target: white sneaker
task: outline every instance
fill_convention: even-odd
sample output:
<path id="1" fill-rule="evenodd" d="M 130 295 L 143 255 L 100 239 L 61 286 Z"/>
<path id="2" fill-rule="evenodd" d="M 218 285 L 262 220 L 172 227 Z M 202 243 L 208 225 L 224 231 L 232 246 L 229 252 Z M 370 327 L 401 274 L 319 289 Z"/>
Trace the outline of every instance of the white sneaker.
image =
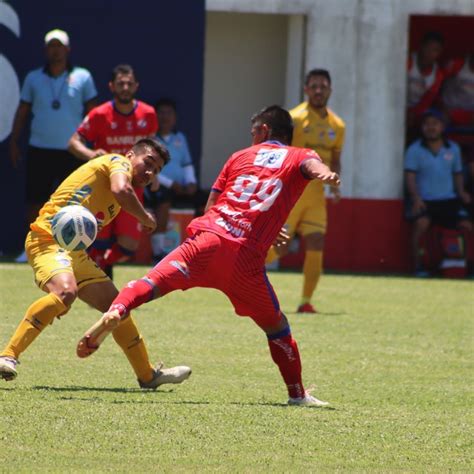
<path id="1" fill-rule="evenodd" d="M 322 401 L 312 396 L 307 390 L 304 397 L 294 398 L 289 398 L 288 405 L 297 406 L 320 407 L 328 406 L 329 402 Z"/>
<path id="2" fill-rule="evenodd" d="M 15 262 L 18 263 L 25 263 L 29 260 L 27 260 L 26 251 L 23 251 L 16 259 L 15 257 Z"/>
<path id="3" fill-rule="evenodd" d="M 17 373 L 16 366 L 18 362 L 15 358 L 4 356 L 0 356 L 0 378 L 5 379 L 3 380 L 9 381 L 13 380 L 17 377 Z"/>
<path id="4" fill-rule="evenodd" d="M 154 375 L 153 379 L 149 382 L 143 382 L 138 380 L 140 387 L 144 389 L 155 389 L 159 386 L 165 384 L 179 384 L 188 379 L 192 372 L 192 368 L 185 366 L 178 366 L 166 369 L 162 368 L 163 364 L 160 362 L 154 370 Z"/>

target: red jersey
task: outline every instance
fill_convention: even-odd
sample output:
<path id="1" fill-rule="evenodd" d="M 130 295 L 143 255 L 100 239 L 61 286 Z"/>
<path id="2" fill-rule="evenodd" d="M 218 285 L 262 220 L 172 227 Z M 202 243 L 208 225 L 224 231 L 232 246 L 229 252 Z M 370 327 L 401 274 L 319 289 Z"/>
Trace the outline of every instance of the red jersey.
<path id="1" fill-rule="evenodd" d="M 189 234 L 193 234 L 198 230 L 206 230 L 220 235 L 225 238 L 256 249 L 265 254 L 286 220 L 289 213 L 310 180 L 304 177 L 300 167 L 303 161 L 309 158 L 321 159 L 313 150 L 282 145 L 277 142 L 272 141 L 249 147 L 233 154 L 224 166 L 213 186 L 211 191 L 219 191 L 220 195 L 215 205 L 210 208 L 204 216 L 194 219 L 188 227 Z"/>
<path id="2" fill-rule="evenodd" d="M 140 139 L 156 135 L 158 128 L 158 124 L 156 114 L 153 107 L 141 101 L 136 101 L 136 106 L 130 114 L 125 115 L 121 113 L 116 109 L 113 101 L 109 101 L 93 109 L 89 113 L 84 119 L 76 132 L 89 142 L 91 142 L 93 147 L 103 149 L 109 153 L 117 153 L 125 155 L 136 142 Z"/>
<path id="3" fill-rule="evenodd" d="M 407 104 L 409 109 L 412 109 L 417 116 L 421 116 L 427 109 L 431 107 L 437 96 L 444 79 L 444 73 L 438 64 L 434 64 L 430 71 L 421 71 L 418 66 L 416 53 L 409 57 L 408 65 Z"/>

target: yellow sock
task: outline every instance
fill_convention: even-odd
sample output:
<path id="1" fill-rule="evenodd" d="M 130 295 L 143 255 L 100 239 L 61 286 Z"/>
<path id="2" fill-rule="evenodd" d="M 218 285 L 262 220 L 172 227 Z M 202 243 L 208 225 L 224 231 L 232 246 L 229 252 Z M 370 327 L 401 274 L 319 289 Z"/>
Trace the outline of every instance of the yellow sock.
<path id="1" fill-rule="evenodd" d="M 55 317 L 65 314 L 69 309 L 56 294 L 50 293 L 36 301 L 29 307 L 23 319 L 17 328 L 1 355 L 11 357 L 18 359 L 21 353 L 24 352 L 45 327 L 53 321 Z"/>
<path id="2" fill-rule="evenodd" d="M 305 252 L 305 258 L 303 268 L 304 281 L 303 288 L 302 300 L 301 304 L 309 303 L 317 286 L 319 280 L 322 272 L 323 252 L 321 251 L 314 251 L 310 250 Z"/>
<path id="3" fill-rule="evenodd" d="M 150 362 L 146 346 L 144 341 L 139 332 L 134 320 L 131 315 L 124 319 L 121 323 L 112 333 L 116 342 L 122 349 L 129 361 L 138 379 L 144 382 L 148 382 L 152 380 L 153 376 L 153 367 Z"/>
<path id="4" fill-rule="evenodd" d="M 275 260 L 279 258 L 279 256 L 274 245 L 272 245 L 269 249 L 265 260 L 265 264 L 267 264 L 271 263 Z"/>

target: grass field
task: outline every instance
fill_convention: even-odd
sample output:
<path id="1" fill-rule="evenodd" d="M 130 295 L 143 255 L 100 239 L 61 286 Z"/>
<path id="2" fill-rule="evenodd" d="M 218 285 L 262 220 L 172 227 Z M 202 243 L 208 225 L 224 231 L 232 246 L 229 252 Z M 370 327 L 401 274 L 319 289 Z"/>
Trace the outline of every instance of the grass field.
<path id="1" fill-rule="evenodd" d="M 306 385 L 316 385 L 315 396 L 332 403 L 331 409 L 311 409 L 286 406 L 287 396 L 278 372 L 270 358 L 265 338 L 249 319 L 235 317 L 226 297 L 215 291 L 198 289 L 184 293 L 176 293 L 145 306 L 135 313 L 153 359 L 162 358 L 168 365 L 185 364 L 193 366 L 193 376 L 182 385 L 153 392 L 140 391 L 125 358 L 110 338 L 96 355 L 86 360 L 77 359 L 74 352 L 77 339 L 98 315 L 79 301 L 67 316 L 46 330 L 23 356 L 16 382 L 0 383 L 0 472 L 88 471 L 149 472 L 355 472 L 473 472 L 473 387 L 474 283 L 466 281 L 426 280 L 392 277 L 325 275 L 320 285 L 317 316 L 294 315 L 301 283 L 299 274 L 271 272 L 270 276 L 300 347 Z M 42 294 L 33 286 L 31 270 L 27 265 L 0 264 L 0 346 L 4 346 L 29 303 Z M 118 285 L 142 275 L 144 267 L 122 267 L 116 270 Z"/>

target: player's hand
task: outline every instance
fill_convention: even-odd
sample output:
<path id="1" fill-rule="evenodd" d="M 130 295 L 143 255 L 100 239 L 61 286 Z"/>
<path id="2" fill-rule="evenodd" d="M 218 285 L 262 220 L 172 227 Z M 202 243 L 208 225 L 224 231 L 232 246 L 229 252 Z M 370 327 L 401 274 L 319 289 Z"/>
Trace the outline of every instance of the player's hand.
<path id="1" fill-rule="evenodd" d="M 196 193 L 197 189 L 197 185 L 194 183 L 190 183 L 184 187 L 184 193 L 189 196 L 193 196 Z"/>
<path id="2" fill-rule="evenodd" d="M 330 189 L 333 203 L 338 203 L 341 199 L 341 193 L 339 187 L 337 187 L 331 186 Z"/>
<path id="3" fill-rule="evenodd" d="M 183 186 L 182 186 L 178 183 L 177 182 L 173 182 L 172 187 L 171 185 L 171 190 L 177 195 L 182 195 L 184 194 L 184 190 Z"/>
<path id="4" fill-rule="evenodd" d="M 462 191 L 459 195 L 459 196 L 461 200 L 464 204 L 470 204 L 472 201 L 471 195 L 467 192 L 466 191 Z"/>
<path id="5" fill-rule="evenodd" d="M 108 154 L 108 152 L 102 149 L 97 149 L 93 150 L 93 156 L 92 154 L 91 159 L 97 158 L 104 155 Z"/>
<path id="6" fill-rule="evenodd" d="M 340 185 L 340 179 L 338 174 L 329 170 L 327 171 L 323 171 L 318 174 L 317 179 L 320 179 L 323 183 L 336 187 Z"/>
<path id="7" fill-rule="evenodd" d="M 145 211 L 145 217 L 141 222 L 142 226 L 143 226 L 145 231 L 149 233 L 153 232 L 155 230 L 156 226 L 156 221 L 155 216 L 151 213 L 147 211 Z"/>
<path id="8" fill-rule="evenodd" d="M 20 148 L 16 142 L 14 141 L 10 141 L 9 148 L 9 157 L 12 164 L 14 168 L 17 168 L 19 164 L 21 161 L 21 153 Z"/>
<path id="9" fill-rule="evenodd" d="M 158 179 L 156 175 L 155 175 L 150 185 L 150 191 L 155 192 L 159 190 L 160 184 Z"/>
<path id="10" fill-rule="evenodd" d="M 286 227 L 282 227 L 279 232 L 272 244 L 273 246 L 277 248 L 282 247 L 287 247 L 291 239 L 290 235 L 288 233 L 285 228 Z"/>
<path id="11" fill-rule="evenodd" d="M 415 197 L 417 198 L 414 198 L 412 206 L 412 212 L 413 216 L 417 216 L 422 211 L 426 209 L 426 205 L 424 201 L 419 197 Z"/>

